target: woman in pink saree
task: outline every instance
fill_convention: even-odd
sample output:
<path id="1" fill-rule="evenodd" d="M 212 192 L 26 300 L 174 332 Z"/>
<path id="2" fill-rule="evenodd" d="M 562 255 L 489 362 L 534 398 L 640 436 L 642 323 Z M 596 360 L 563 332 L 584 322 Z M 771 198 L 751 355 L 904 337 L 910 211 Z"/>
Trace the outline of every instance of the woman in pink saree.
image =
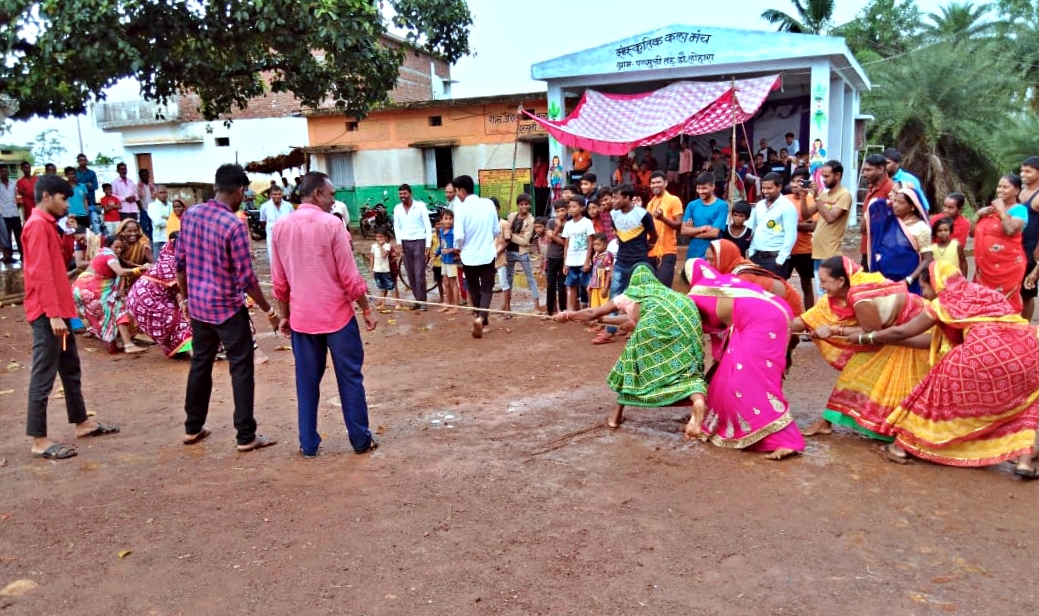
<path id="1" fill-rule="evenodd" d="M 769 452 L 768 459 L 778 460 L 802 452 L 806 443 L 797 427 L 782 390 L 782 381 L 785 368 L 789 321 L 793 318 L 790 309 L 782 299 L 738 278 L 720 273 L 702 259 L 690 259 L 686 265 L 686 273 L 692 285 L 688 295 L 701 312 L 703 331 L 711 335 L 714 363 L 709 371 L 706 412 L 700 418 L 695 411 L 685 432 L 687 438 L 699 438 L 720 447 Z"/>

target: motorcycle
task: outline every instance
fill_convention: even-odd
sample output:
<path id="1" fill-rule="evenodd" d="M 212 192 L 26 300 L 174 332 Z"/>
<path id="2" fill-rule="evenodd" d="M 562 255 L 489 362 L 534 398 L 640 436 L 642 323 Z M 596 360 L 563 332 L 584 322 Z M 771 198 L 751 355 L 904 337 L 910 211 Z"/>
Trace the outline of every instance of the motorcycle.
<path id="1" fill-rule="evenodd" d="M 255 241 L 264 241 L 266 238 L 266 223 L 260 219 L 260 210 L 253 204 L 245 203 L 244 210 L 246 214 L 248 222 L 248 226 L 251 238 Z"/>
<path id="2" fill-rule="evenodd" d="M 359 224 L 363 238 L 369 238 L 374 237 L 375 233 L 390 226 L 390 220 L 384 205 L 380 203 L 372 207 L 368 205 L 371 201 L 370 197 L 361 211 L 361 219 Z"/>

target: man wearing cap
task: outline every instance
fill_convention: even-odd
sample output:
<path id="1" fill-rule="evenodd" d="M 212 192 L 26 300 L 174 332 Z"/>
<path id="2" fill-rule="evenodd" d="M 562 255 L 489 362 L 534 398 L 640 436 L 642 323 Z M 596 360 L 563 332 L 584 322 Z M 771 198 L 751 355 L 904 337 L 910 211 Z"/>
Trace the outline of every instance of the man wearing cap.
<path id="1" fill-rule="evenodd" d="M 884 151 L 883 155 L 886 160 L 886 171 L 888 175 L 894 182 L 904 183 L 911 183 L 913 188 L 915 188 L 920 196 L 922 205 L 927 212 L 930 212 L 930 205 L 921 182 L 918 178 L 901 167 L 901 152 L 895 148 L 889 148 Z"/>

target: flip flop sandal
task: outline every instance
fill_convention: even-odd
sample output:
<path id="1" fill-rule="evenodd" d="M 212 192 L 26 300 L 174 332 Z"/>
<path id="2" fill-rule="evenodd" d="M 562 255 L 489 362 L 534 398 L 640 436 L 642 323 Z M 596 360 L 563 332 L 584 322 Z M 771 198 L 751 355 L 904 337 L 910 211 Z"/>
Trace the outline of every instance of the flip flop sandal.
<path id="1" fill-rule="evenodd" d="M 302 447 L 300 447 L 299 450 L 300 454 L 303 459 L 312 459 L 317 457 L 319 452 L 315 451 L 314 453 L 310 454 L 306 453 Z"/>
<path id="2" fill-rule="evenodd" d="M 277 444 L 276 440 L 258 434 L 250 443 L 243 445 L 237 445 L 237 451 L 242 453 L 254 451 L 254 450 L 271 446 Z"/>
<path id="3" fill-rule="evenodd" d="M 601 345 L 611 343 L 614 341 L 614 336 L 609 334 L 601 334 L 590 342 L 594 345 Z"/>
<path id="4" fill-rule="evenodd" d="M 49 446 L 43 453 L 33 453 L 34 457 L 47 459 L 50 460 L 58 460 L 71 458 L 78 455 L 77 451 L 73 448 L 57 444 Z"/>
<path id="5" fill-rule="evenodd" d="M 377 440 L 373 437 L 370 441 L 369 446 L 362 450 L 356 451 L 355 450 L 355 454 L 360 455 L 371 452 L 378 448 L 379 444 Z"/>
<path id="6" fill-rule="evenodd" d="M 1021 478 L 1022 480 L 1029 481 L 1039 479 L 1039 472 L 1036 468 L 1026 469 L 1028 468 L 1015 467 L 1014 474 Z"/>
<path id="7" fill-rule="evenodd" d="M 106 435 L 119 433 L 121 429 L 116 425 L 111 425 L 98 423 L 96 428 L 92 431 L 79 437 L 81 438 Z"/>
<path id="8" fill-rule="evenodd" d="M 203 427 L 200 432 L 194 435 L 185 435 L 183 438 L 183 444 L 187 445 L 191 445 L 196 444 L 208 437 L 212 433 L 207 427 Z"/>

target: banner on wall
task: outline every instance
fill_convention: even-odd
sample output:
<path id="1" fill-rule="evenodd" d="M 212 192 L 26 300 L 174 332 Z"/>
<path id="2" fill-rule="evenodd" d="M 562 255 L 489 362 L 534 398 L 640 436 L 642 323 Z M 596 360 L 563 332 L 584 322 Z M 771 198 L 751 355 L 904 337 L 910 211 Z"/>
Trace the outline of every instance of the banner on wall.
<path id="1" fill-rule="evenodd" d="M 531 168 L 516 168 L 515 173 L 515 182 L 513 182 L 513 169 L 483 169 L 478 171 L 479 195 L 485 198 L 495 197 L 501 203 L 501 216 L 504 217 L 516 210 L 515 199 L 531 185 Z"/>

